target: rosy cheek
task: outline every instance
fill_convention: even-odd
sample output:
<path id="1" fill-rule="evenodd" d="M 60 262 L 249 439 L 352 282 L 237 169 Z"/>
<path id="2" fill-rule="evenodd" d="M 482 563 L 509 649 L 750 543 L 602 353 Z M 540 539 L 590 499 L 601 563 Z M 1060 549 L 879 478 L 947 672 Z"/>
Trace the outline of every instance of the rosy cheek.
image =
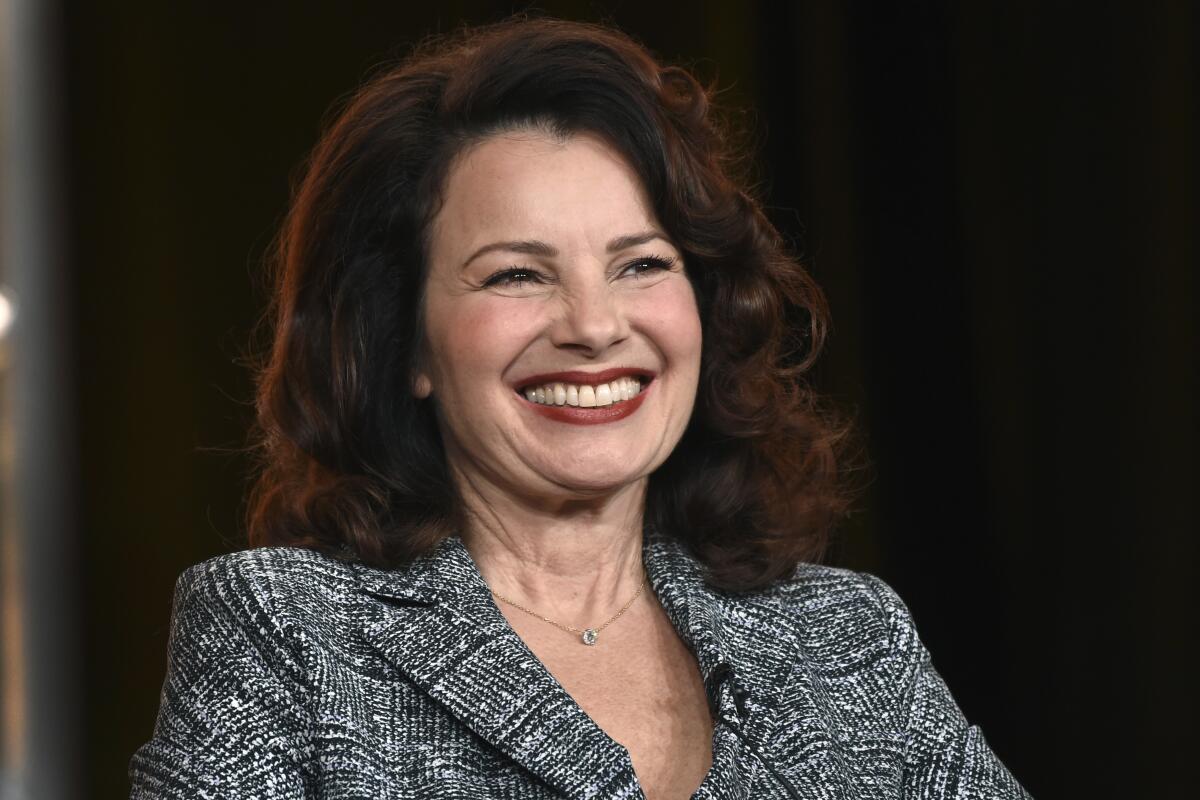
<path id="1" fill-rule="evenodd" d="M 476 301 L 460 301 L 446 321 L 442 331 L 445 350 L 456 371 L 468 370 L 467 379 L 481 373 L 500 374 L 519 353 L 529 338 L 534 321 L 528 311 L 510 299 L 500 298 L 480 298 Z"/>
<path id="2" fill-rule="evenodd" d="M 637 297 L 635 302 L 639 316 L 653 329 L 661 347 L 675 354 L 686 355 L 699 352 L 702 333 L 697 303 L 690 283 L 683 277 L 676 280 L 665 281 L 642 296 Z"/>

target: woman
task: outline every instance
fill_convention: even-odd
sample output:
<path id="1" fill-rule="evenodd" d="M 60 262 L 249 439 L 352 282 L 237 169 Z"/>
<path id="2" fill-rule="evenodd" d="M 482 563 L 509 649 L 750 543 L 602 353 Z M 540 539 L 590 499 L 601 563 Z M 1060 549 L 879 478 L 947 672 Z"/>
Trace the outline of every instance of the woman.
<path id="1" fill-rule="evenodd" d="M 728 174 L 731 154 L 698 83 L 611 29 L 543 20 L 509 22 L 432 43 L 359 91 L 318 144 L 279 240 L 274 346 L 258 382 L 264 466 L 251 506 L 251 548 L 187 569 L 177 585 L 168 671 L 155 733 L 130 762 L 134 797 L 1021 797 L 1023 791 L 964 719 L 932 667 L 897 596 L 873 577 L 811 565 L 845 502 L 837 464 L 842 433 L 803 382 L 826 329 L 824 300 L 752 200 Z"/>

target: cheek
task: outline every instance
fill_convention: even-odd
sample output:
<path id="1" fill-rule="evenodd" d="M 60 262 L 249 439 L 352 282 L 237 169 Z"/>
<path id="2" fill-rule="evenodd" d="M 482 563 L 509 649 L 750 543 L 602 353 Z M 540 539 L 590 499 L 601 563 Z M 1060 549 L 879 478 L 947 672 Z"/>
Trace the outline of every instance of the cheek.
<path id="1" fill-rule="evenodd" d="M 494 298 L 462 299 L 451 309 L 443 309 L 436 327 L 431 324 L 430 337 L 435 362 L 439 365 L 438 372 L 443 382 L 453 384 L 468 383 L 477 376 L 495 375 L 501 373 L 527 343 L 529 338 L 530 321 L 528 315 L 516 314 L 511 301 L 505 303 Z"/>
<path id="2" fill-rule="evenodd" d="M 658 346 L 667 357 L 675 361 L 677 367 L 691 367 L 698 371 L 702 344 L 702 328 L 695 296 L 690 283 L 685 278 L 662 285 L 662 291 L 653 293 L 654 297 L 647 297 L 643 310 Z"/>

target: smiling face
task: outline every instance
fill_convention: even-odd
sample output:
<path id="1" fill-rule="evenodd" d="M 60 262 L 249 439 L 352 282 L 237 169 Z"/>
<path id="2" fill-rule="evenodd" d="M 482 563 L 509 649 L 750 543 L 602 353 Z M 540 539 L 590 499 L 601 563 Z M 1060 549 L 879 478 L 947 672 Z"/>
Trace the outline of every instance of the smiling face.
<path id="1" fill-rule="evenodd" d="M 683 434 L 694 405 L 700 367 L 701 329 L 695 296 L 679 252 L 656 220 L 637 176 L 615 151 L 594 136 L 581 134 L 562 139 L 529 129 L 490 136 L 461 155 L 448 175 L 443 206 L 433 222 L 424 303 L 426 344 L 423 369 L 413 377 L 417 396 L 433 396 L 452 471 L 475 486 L 481 480 L 505 492 L 529 498 L 595 497 L 643 480 L 666 459 Z"/>

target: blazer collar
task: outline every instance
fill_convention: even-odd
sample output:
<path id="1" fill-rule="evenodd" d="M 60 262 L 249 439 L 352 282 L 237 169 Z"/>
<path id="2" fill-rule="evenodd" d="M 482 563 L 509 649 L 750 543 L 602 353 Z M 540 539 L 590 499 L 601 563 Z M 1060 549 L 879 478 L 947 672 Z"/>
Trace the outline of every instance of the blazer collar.
<path id="1" fill-rule="evenodd" d="M 851 796 L 844 769 L 842 747 L 834 730 L 843 712 L 833 705 L 808 652 L 798 613 L 789 607 L 794 587 L 782 583 L 761 590 L 730 594 L 715 589 L 704 579 L 704 567 L 676 538 L 656 533 L 647 537 L 645 563 L 654 589 L 676 630 L 696 655 L 714 717 L 732 729 L 757 752 L 753 760 L 779 762 L 784 759 L 799 767 L 788 776 L 789 790 L 797 796 L 837 800 Z M 780 707 L 787 705 L 788 720 L 778 719 Z M 787 752 L 778 751 L 781 741 Z"/>
<path id="2" fill-rule="evenodd" d="M 491 593 L 460 538 L 450 536 L 429 553 L 399 570 L 381 570 L 354 564 L 367 601 L 363 630 L 368 642 L 410 680 L 458 720 L 504 754 L 567 797 L 641 797 L 628 751 L 605 734 L 568 694 L 514 632 L 493 601 Z"/>
<path id="3" fill-rule="evenodd" d="M 627 750 L 604 733 L 565 691 L 509 626 L 461 539 L 455 535 L 442 541 L 432 552 L 395 571 L 353 564 L 367 603 L 364 635 L 393 665 L 467 727 L 566 796 L 641 797 Z M 777 594 L 769 591 L 736 595 L 717 591 L 705 582 L 703 565 L 676 539 L 647 527 L 643 540 L 643 561 L 652 587 L 678 634 L 695 654 L 715 718 L 740 731 L 745 739 L 761 738 L 770 727 L 798 653 L 797 637 Z"/>
<path id="4" fill-rule="evenodd" d="M 651 531 L 645 541 L 645 564 L 653 589 L 676 630 L 696 656 L 714 717 L 750 738 L 760 735 L 771 722 L 799 652 L 793 624 L 777 593 L 770 590 L 732 593 L 713 588 L 707 581 L 705 567 L 677 538 Z"/>

